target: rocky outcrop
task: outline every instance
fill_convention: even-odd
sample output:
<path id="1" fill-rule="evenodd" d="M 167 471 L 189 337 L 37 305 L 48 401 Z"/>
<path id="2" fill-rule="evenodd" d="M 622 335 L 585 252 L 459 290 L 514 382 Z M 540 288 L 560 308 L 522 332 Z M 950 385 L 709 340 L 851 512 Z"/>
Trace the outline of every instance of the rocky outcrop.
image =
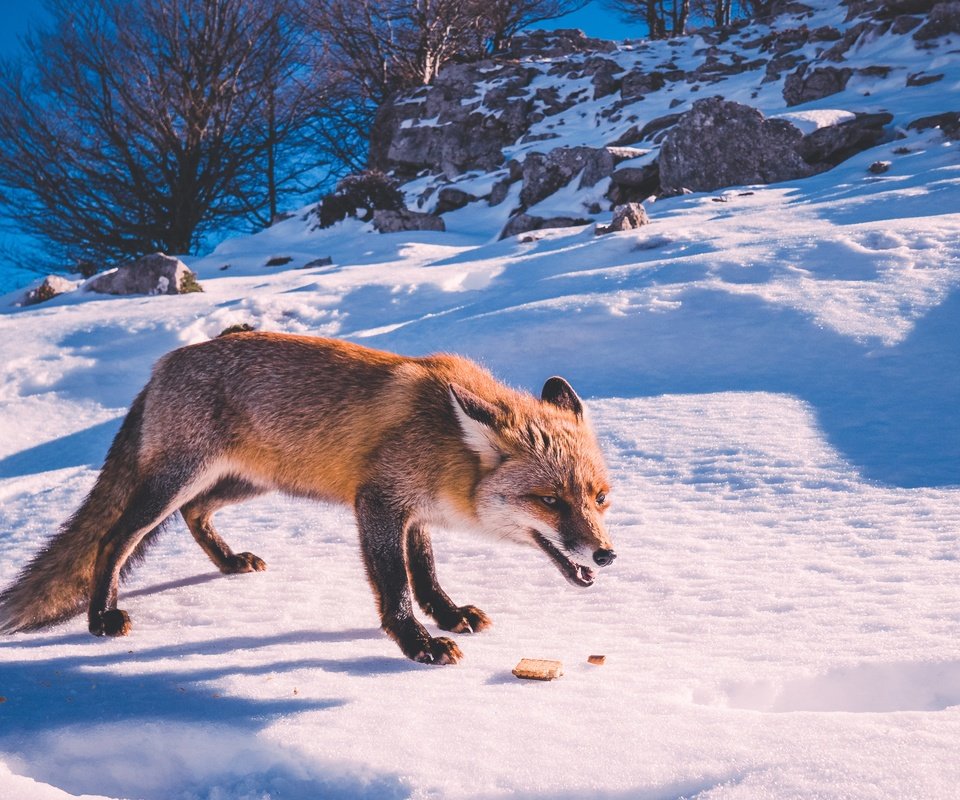
<path id="1" fill-rule="evenodd" d="M 772 183 L 810 175 L 814 171 L 801 157 L 798 151 L 803 135 L 795 126 L 783 120 L 765 118 L 757 109 L 717 97 L 698 101 L 667 136 L 663 144 L 659 161 L 660 181 L 665 192 L 675 194 L 684 191 L 708 191 L 730 185 Z"/>
<path id="2" fill-rule="evenodd" d="M 394 172 L 401 177 L 411 177 L 423 170 L 454 176 L 472 169 L 487 171 L 500 165 L 503 160 L 502 148 L 518 140 L 528 127 L 534 103 L 524 91 L 538 71 L 515 62 L 484 60 L 475 63 L 450 65 L 441 71 L 432 84 L 382 107 L 371 135 L 369 162 L 370 168 Z M 488 88 L 478 97 L 477 85 L 481 83 Z"/>
<path id="3" fill-rule="evenodd" d="M 374 210 L 373 215 L 373 226 L 381 233 L 393 233 L 403 231 L 445 231 L 445 224 L 441 218 L 435 215 L 412 211 L 408 209 L 403 209 L 398 211 L 388 210 Z"/>
<path id="4" fill-rule="evenodd" d="M 123 265 L 114 270 L 95 277 L 86 283 L 84 287 L 87 291 L 117 295 L 142 295 L 181 294 L 202 291 L 195 274 L 179 259 L 159 252 L 145 256 Z"/>

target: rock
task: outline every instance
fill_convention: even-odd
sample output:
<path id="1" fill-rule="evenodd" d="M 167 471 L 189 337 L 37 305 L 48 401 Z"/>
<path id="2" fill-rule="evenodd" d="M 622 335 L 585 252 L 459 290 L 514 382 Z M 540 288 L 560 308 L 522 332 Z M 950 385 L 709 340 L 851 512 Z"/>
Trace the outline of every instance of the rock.
<path id="1" fill-rule="evenodd" d="M 793 69 L 804 62 L 804 58 L 801 54 L 789 53 L 774 58 L 769 61 L 766 66 L 763 82 L 767 83 L 775 81 L 779 79 L 782 73 Z"/>
<path id="2" fill-rule="evenodd" d="M 411 178 L 422 171 L 453 177 L 469 170 L 489 171 L 503 162 L 502 148 L 517 141 L 529 127 L 534 104 L 526 90 L 533 78 L 542 73 L 531 67 L 509 61 L 488 59 L 476 62 L 448 65 L 437 75 L 432 84 L 400 96 L 381 106 L 371 132 L 369 162 L 372 168 L 396 173 L 400 178 Z M 490 87 L 477 96 L 477 85 Z"/>
<path id="3" fill-rule="evenodd" d="M 270 267 L 283 266 L 293 261 L 293 258 L 289 256 L 279 256 L 270 258 L 265 264 L 265 266 Z"/>
<path id="4" fill-rule="evenodd" d="M 784 80 L 783 96 L 787 106 L 798 105 L 828 96 L 843 90 L 853 73 L 853 69 L 845 68 L 837 68 L 830 66 L 818 67 L 807 73 L 807 63 L 803 63 Z"/>
<path id="5" fill-rule="evenodd" d="M 658 162 L 654 162 L 640 167 L 624 167 L 615 171 L 611 176 L 611 185 L 606 196 L 616 205 L 642 201 L 660 192 L 660 175 Z"/>
<path id="6" fill-rule="evenodd" d="M 921 23 L 922 19 L 918 17 L 904 15 L 896 18 L 891 27 L 891 31 L 895 34 L 902 35 L 918 27 Z"/>
<path id="7" fill-rule="evenodd" d="M 488 200 L 488 205 L 493 206 L 498 205 L 505 200 L 509 192 L 510 186 L 516 181 L 507 176 L 493 183 Z"/>
<path id="8" fill-rule="evenodd" d="M 953 111 L 931 116 L 920 118 L 911 122 L 907 126 L 908 130 L 912 130 L 923 131 L 932 128 L 939 128 L 945 138 L 952 140 L 960 140 L 960 112 Z"/>
<path id="9" fill-rule="evenodd" d="M 116 270 L 97 276 L 86 283 L 84 288 L 89 291 L 117 295 L 143 295 L 180 294 L 203 291 L 196 279 L 196 275 L 179 259 L 159 252 L 144 256 L 120 266 Z"/>
<path id="10" fill-rule="evenodd" d="M 877 17 L 881 19 L 886 19 L 905 14 L 922 14 L 931 10 L 938 0 L 882 0 L 882 8 L 877 11 Z"/>
<path id="11" fill-rule="evenodd" d="M 678 122 L 683 114 L 675 113 L 653 119 L 641 127 L 633 125 L 626 132 L 610 143 L 609 147 L 618 147 L 648 141 L 659 143 L 662 139 L 666 131 Z"/>
<path id="12" fill-rule="evenodd" d="M 868 168 L 868 172 L 879 175 L 888 172 L 892 164 L 890 161 L 874 161 Z"/>
<path id="13" fill-rule="evenodd" d="M 960 34 L 960 0 L 953 0 L 949 2 L 941 2 L 934 6 L 929 13 L 928 21 L 912 35 L 915 41 L 928 41 L 949 34 Z"/>
<path id="14" fill-rule="evenodd" d="M 445 231 L 445 224 L 441 218 L 432 214 L 417 212 L 406 209 L 397 211 L 387 210 L 375 210 L 373 214 L 373 226 L 381 233 L 391 233 L 405 231 Z"/>
<path id="15" fill-rule="evenodd" d="M 603 226 L 597 225 L 595 232 L 598 235 L 629 230 L 634 230 L 650 223 L 650 220 L 643 206 L 639 203 L 629 203 L 615 207 L 610 225 Z"/>
<path id="16" fill-rule="evenodd" d="M 333 258 L 328 256 L 313 259 L 304 264 L 300 269 L 318 268 L 322 267 L 331 266 L 333 263 Z"/>
<path id="17" fill-rule="evenodd" d="M 590 38 L 578 29 L 562 29 L 550 30 L 536 29 L 526 31 L 511 38 L 502 52 L 507 57 L 518 59 L 531 56 L 541 58 L 559 58 L 580 53 L 614 52 L 618 48 L 615 43 L 607 40 Z"/>
<path id="18" fill-rule="evenodd" d="M 677 194 L 686 189 L 693 191 L 708 191 L 731 185 L 772 183 L 810 175 L 814 171 L 797 153 L 803 135 L 795 126 L 785 120 L 765 119 L 757 109 L 717 97 L 697 101 L 665 138 L 659 159 L 660 181 L 665 193 Z"/>
<path id="19" fill-rule="evenodd" d="M 583 74 L 592 76 L 591 82 L 594 87 L 593 96 L 594 100 L 613 94 L 621 88 L 622 81 L 614 76 L 624 71 L 617 62 L 598 56 L 592 56 L 585 60 L 583 66 Z"/>
<path id="20" fill-rule="evenodd" d="M 438 215 L 457 210 L 478 199 L 476 196 L 462 190 L 452 187 L 446 187 L 439 190 L 437 202 L 433 213 Z"/>
<path id="21" fill-rule="evenodd" d="M 646 72 L 636 69 L 629 72 L 623 77 L 621 85 L 621 97 L 624 103 L 634 102 L 646 95 L 659 90 L 667 84 L 663 73 L 659 71 Z"/>
<path id="22" fill-rule="evenodd" d="M 520 213 L 511 218 L 507 223 L 500 235 L 499 240 L 530 231 L 548 228 L 556 228 L 589 225 L 592 221 L 588 219 L 573 217 L 558 217 L 544 218 L 524 213 Z"/>
<path id="23" fill-rule="evenodd" d="M 520 201 L 523 208 L 528 208 L 552 194 L 560 188 L 567 185 L 577 174 L 582 173 L 578 188 L 593 186 L 600 180 L 612 173 L 615 161 L 613 155 L 605 148 L 578 147 L 556 148 L 547 154 L 533 152 L 524 159 L 522 172 L 523 186 L 520 193 Z"/>
<path id="24" fill-rule="evenodd" d="M 885 134 L 884 127 L 894 120 L 890 113 L 877 113 L 875 114 L 858 114 L 852 119 L 819 129 L 805 136 L 800 144 L 799 153 L 808 164 L 832 167 L 861 151 L 871 148 L 880 142 Z"/>
<path id="25" fill-rule="evenodd" d="M 940 81 L 945 77 L 944 73 L 930 74 L 921 72 L 917 73 L 909 74 L 906 80 L 906 86 L 922 86 L 931 84 Z"/>
<path id="26" fill-rule="evenodd" d="M 846 54 L 861 38 L 865 38 L 875 31 L 878 27 L 875 23 L 865 20 L 847 29 L 840 38 L 834 45 L 822 53 L 822 58 L 829 61 L 839 62 L 844 60 Z"/>
<path id="27" fill-rule="evenodd" d="M 47 275 L 38 286 L 26 292 L 21 301 L 21 305 L 26 306 L 39 304 L 47 301 L 56 296 L 72 290 L 76 288 L 76 284 L 58 275 Z"/>

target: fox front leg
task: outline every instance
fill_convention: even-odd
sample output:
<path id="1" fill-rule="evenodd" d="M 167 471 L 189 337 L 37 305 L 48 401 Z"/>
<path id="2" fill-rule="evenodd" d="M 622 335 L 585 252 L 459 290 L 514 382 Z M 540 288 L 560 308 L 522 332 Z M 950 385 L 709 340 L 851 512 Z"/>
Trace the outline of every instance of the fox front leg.
<path id="1" fill-rule="evenodd" d="M 386 493 L 369 485 L 358 492 L 355 503 L 362 552 L 368 576 L 378 602 L 382 628 L 396 642 L 407 657 L 422 663 L 446 664 L 457 663 L 462 657 L 462 652 L 452 639 L 445 637 L 431 637 L 426 629 L 413 615 L 412 601 L 405 554 L 406 516 L 399 504 Z"/>
<path id="2" fill-rule="evenodd" d="M 441 629 L 458 633 L 478 632 L 493 625 L 491 619 L 480 609 L 472 605 L 456 606 L 439 584 L 436 572 L 430 536 L 426 529 L 417 524 L 412 524 L 407 531 L 407 550 L 409 570 L 413 591 L 418 602 L 425 612 L 433 617 Z"/>

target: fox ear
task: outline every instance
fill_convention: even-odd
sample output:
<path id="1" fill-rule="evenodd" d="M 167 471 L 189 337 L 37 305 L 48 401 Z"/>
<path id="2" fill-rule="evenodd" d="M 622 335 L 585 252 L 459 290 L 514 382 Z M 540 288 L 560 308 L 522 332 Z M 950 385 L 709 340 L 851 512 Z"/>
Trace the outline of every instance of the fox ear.
<path id="1" fill-rule="evenodd" d="M 482 466 L 493 469 L 502 462 L 502 454 L 496 445 L 496 425 L 497 409 L 492 404 L 461 386 L 451 383 L 449 389 L 453 408 L 456 413 L 465 444 L 479 456 Z"/>
<path id="2" fill-rule="evenodd" d="M 584 415 L 584 409 L 581 400 L 567 381 L 561 377 L 555 376 L 548 379 L 542 388 L 541 400 L 552 404 L 562 409 L 572 411 L 581 420 Z"/>

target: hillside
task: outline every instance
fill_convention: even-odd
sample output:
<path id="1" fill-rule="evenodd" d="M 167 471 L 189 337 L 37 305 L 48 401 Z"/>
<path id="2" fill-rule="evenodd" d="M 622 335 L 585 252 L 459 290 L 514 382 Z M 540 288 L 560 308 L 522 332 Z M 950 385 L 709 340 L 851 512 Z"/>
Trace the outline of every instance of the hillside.
<path id="1" fill-rule="evenodd" d="M 5 585 L 87 493 L 124 412 L 159 355 L 244 322 L 268 330 L 330 335 L 410 354 L 449 350 L 476 358 L 512 385 L 535 392 L 549 374 L 564 374 L 587 401 L 614 479 L 610 524 L 619 557 L 589 590 L 571 588 L 539 552 L 452 531 L 435 535 L 439 574 L 455 599 L 482 606 L 496 622 L 492 631 L 457 638 L 466 660 L 450 669 L 408 663 L 379 630 L 349 511 L 272 496 L 226 510 L 217 518 L 226 540 L 267 560 L 266 573 L 220 577 L 177 520 L 120 591 L 136 625 L 125 640 L 93 640 L 82 619 L 0 641 L 0 795 L 6 798 L 623 797 L 638 798 L 947 797 L 960 781 L 960 594 L 960 173 L 955 116 L 960 79 L 958 4 L 900 0 L 847 4 L 809 0 L 768 22 L 659 42 L 602 43 L 570 34 L 528 36 L 505 59 L 453 68 L 382 116 L 373 157 L 400 177 L 409 208 L 441 216 L 446 230 L 382 233 L 354 218 L 320 230 L 310 207 L 255 236 L 230 239 L 203 258 L 186 259 L 205 291 L 182 295 L 116 297 L 75 289 L 36 306 L 18 306 L 22 292 L 0 299 L 0 585 Z M 698 179 L 730 175 L 713 145 L 738 144 L 724 159 L 758 178 L 704 189 L 670 160 L 689 133 L 711 156 Z M 716 96 L 756 109 L 762 118 L 725 105 L 720 110 L 773 149 L 761 152 L 751 139 L 712 135 L 695 101 Z M 520 657 L 561 659 L 567 674 L 552 683 L 519 682 L 509 673 Z M 634 230 L 596 235 L 617 203 L 643 200 L 651 222 Z M 585 663 L 592 652 L 608 656 L 602 668 Z"/>

